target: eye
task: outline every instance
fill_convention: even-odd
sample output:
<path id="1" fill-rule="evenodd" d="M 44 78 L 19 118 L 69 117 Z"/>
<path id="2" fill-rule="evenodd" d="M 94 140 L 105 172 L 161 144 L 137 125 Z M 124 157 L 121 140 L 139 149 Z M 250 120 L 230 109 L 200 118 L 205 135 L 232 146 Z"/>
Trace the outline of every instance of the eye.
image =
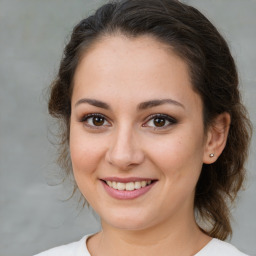
<path id="1" fill-rule="evenodd" d="M 105 116 L 101 115 L 102 114 L 98 114 L 94 113 L 96 114 L 89 114 L 84 116 L 81 120 L 81 122 L 82 122 L 87 126 L 94 128 L 99 128 L 103 126 L 110 126 L 110 123 L 106 120 Z"/>
<path id="2" fill-rule="evenodd" d="M 163 129 L 169 127 L 169 126 L 177 123 L 177 120 L 170 116 L 165 114 L 158 114 L 150 116 L 147 122 L 143 124 L 143 127 L 153 127 L 155 129 Z"/>

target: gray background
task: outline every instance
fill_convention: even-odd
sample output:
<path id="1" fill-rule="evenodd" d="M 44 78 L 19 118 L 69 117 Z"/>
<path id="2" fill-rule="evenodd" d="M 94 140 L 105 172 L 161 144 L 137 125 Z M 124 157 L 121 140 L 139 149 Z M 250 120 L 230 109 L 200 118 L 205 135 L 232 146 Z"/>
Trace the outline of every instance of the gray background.
<path id="1" fill-rule="evenodd" d="M 58 169 L 54 163 L 55 157 L 55 148 L 49 141 L 52 137 L 49 128 L 52 124 L 47 114 L 46 101 L 45 96 L 47 87 L 56 73 L 63 47 L 72 28 L 77 22 L 106 1 L 80 0 L 71 1 L 67 0 L 0 0 L 0 173 L 0 256 L 30 255 L 48 248 L 79 239 L 82 235 L 96 231 L 100 226 L 91 212 L 85 209 L 81 212 L 76 200 L 64 201 L 70 194 L 69 186 L 53 186 L 57 180 Z M 256 85 L 256 56 L 255 51 L 256 29 L 256 0 L 187 0 L 186 2 L 199 8 L 220 30 L 228 41 L 238 65 L 243 96 L 254 124 L 256 123 L 255 107 Z M 248 179 L 245 192 L 241 193 L 237 206 L 233 211 L 234 219 L 233 223 L 234 233 L 231 242 L 243 251 L 251 255 L 256 255 L 256 212 L 255 135 L 248 165 Z"/>

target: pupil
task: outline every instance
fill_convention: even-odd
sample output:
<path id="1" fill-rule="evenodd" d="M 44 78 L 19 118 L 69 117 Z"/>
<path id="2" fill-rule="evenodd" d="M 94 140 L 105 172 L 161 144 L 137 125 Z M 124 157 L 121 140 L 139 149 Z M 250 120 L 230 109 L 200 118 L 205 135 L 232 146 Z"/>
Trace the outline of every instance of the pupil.
<path id="1" fill-rule="evenodd" d="M 165 125 L 165 119 L 161 118 L 155 118 L 154 121 L 154 125 L 158 127 L 161 127 Z"/>
<path id="2" fill-rule="evenodd" d="M 93 119 L 93 123 L 95 126 L 99 126 L 103 125 L 104 121 L 104 118 L 100 117 L 94 117 Z"/>

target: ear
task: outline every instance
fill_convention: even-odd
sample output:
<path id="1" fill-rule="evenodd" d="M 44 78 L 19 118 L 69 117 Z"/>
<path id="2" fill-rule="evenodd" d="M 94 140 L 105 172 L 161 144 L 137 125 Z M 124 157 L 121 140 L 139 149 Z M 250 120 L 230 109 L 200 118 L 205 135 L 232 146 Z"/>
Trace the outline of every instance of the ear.
<path id="1" fill-rule="evenodd" d="M 205 145 L 203 160 L 203 163 L 207 164 L 211 164 L 215 162 L 221 154 L 225 147 L 227 140 L 230 124 L 231 120 L 230 115 L 226 112 L 224 112 L 216 117 L 208 129 L 207 134 Z"/>

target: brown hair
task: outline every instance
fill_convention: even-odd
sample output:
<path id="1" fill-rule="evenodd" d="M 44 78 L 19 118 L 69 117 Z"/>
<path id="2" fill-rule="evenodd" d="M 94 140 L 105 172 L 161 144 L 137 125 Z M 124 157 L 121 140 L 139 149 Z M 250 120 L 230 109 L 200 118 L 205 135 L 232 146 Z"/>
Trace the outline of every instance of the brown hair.
<path id="1" fill-rule="evenodd" d="M 115 34 L 122 34 L 128 37 L 137 37 L 141 35 L 150 35 L 169 46 L 188 64 L 194 90 L 201 96 L 203 103 L 205 129 L 209 126 L 216 116 L 226 111 L 231 117 L 231 123 L 226 147 L 216 162 L 210 165 L 204 164 L 196 189 L 194 207 L 203 222 L 210 224 L 210 228 L 202 231 L 213 237 L 225 240 L 231 233 L 229 202 L 233 201 L 242 185 L 245 175 L 244 163 L 247 157 L 251 131 L 251 124 L 248 118 L 246 110 L 242 104 L 238 84 L 238 78 L 235 64 L 226 42 L 209 20 L 196 9 L 175 0 L 124 0 L 111 2 L 102 6 L 91 16 L 81 21 L 73 30 L 70 41 L 66 46 L 57 77 L 51 86 L 51 93 L 49 101 L 49 113 L 60 120 L 61 126 L 61 139 L 58 163 L 68 173 L 72 173 L 68 148 L 69 138 L 69 125 L 71 110 L 72 83 L 74 74 L 82 54 L 97 41 L 103 37 Z"/>

